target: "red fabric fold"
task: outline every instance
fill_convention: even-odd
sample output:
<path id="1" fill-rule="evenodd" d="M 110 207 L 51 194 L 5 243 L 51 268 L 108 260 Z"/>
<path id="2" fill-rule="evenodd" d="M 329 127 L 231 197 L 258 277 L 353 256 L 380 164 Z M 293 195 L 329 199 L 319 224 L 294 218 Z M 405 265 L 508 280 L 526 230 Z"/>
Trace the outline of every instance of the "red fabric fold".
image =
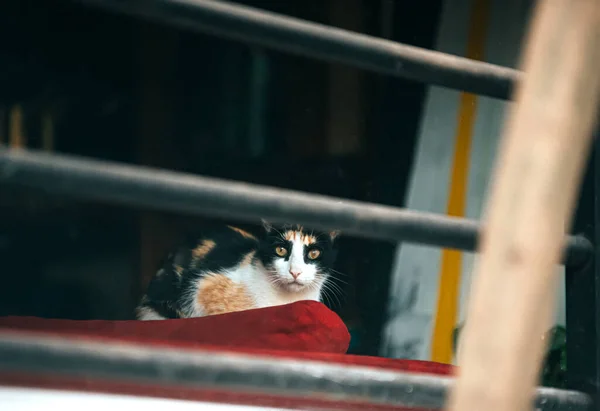
<path id="1" fill-rule="evenodd" d="M 301 301 L 292 304 L 190 319 L 159 321 L 79 321 L 25 317 L 0 317 L 0 328 L 27 331 L 41 331 L 64 335 L 95 336 L 135 342 L 158 343 L 191 347 L 196 346 L 211 345 L 224 348 L 235 348 L 264 349 L 311 352 L 345 353 L 349 346 L 350 336 L 342 320 L 332 311 L 322 304 L 314 301 Z"/>

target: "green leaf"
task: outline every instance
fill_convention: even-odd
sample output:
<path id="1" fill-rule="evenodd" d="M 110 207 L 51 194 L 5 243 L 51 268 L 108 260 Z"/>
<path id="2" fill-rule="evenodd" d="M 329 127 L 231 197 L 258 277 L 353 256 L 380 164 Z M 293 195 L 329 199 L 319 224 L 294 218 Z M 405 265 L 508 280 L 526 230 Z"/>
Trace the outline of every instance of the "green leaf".
<path id="1" fill-rule="evenodd" d="M 458 347 L 458 342 L 460 334 L 460 333 L 462 330 L 463 325 L 461 324 L 454 328 L 452 335 L 452 345 L 453 353 L 456 354 L 456 351 Z"/>
<path id="2" fill-rule="evenodd" d="M 565 327 L 561 326 L 554 326 L 548 333 L 551 339 L 548 345 L 548 350 L 554 350 L 561 349 L 566 346 L 566 331 Z"/>

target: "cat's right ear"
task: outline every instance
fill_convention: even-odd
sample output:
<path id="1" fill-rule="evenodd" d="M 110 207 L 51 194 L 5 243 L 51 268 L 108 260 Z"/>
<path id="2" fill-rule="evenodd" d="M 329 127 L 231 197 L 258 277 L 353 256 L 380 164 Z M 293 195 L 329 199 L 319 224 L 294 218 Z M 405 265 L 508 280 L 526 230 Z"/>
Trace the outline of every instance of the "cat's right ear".
<path id="1" fill-rule="evenodd" d="M 337 239 L 340 234 L 340 231 L 338 230 L 334 230 L 329 232 L 329 235 L 332 242 L 336 239 Z"/>
<path id="2" fill-rule="evenodd" d="M 272 231 L 273 227 L 269 222 L 264 219 L 261 219 L 261 221 L 263 228 L 265 231 L 265 232 L 269 233 Z"/>

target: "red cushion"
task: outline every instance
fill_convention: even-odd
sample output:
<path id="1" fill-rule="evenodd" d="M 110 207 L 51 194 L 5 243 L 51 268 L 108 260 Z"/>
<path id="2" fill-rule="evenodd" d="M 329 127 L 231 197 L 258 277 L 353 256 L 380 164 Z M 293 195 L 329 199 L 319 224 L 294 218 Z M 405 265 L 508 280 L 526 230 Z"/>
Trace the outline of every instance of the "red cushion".
<path id="1" fill-rule="evenodd" d="M 312 301 L 302 301 L 288 305 L 251 310 L 191 319 L 162 321 L 87 321 L 53 320 L 31 317 L 0 317 L 0 328 L 33 331 L 39 331 L 82 336 L 99 336 L 123 340 L 162 343 L 174 343 L 180 346 L 194 346 L 213 345 L 225 348 L 249 348 L 311 352 L 345 353 L 349 346 L 350 336 L 346 327 L 340 318 L 323 304 Z"/>

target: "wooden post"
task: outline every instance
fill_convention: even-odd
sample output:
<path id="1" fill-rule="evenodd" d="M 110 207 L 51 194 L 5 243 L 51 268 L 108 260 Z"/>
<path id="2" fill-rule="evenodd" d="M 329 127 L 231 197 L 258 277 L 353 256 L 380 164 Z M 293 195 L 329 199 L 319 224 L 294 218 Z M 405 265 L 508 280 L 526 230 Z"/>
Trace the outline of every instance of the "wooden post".
<path id="1" fill-rule="evenodd" d="M 460 347 L 460 371 L 447 407 L 454 411 L 522 411 L 532 406 L 533 387 L 537 384 L 545 343 L 542 338 L 552 314 L 556 268 L 560 257 L 565 227 L 570 227 L 573 207 L 592 136 L 600 89 L 600 0 L 544 0 L 537 3 L 523 56 L 522 67 L 526 74 L 525 79 L 516 89 L 516 102 L 508 115 L 484 220 L 485 231 L 479 245 L 481 254 L 476 266 L 463 340 Z"/>
<path id="2" fill-rule="evenodd" d="M 5 106 L 0 105 L 0 145 L 5 144 L 6 144 L 8 140 L 7 136 L 8 132 L 8 119 L 7 110 Z"/>
<path id="3" fill-rule="evenodd" d="M 10 123 L 9 136 L 9 146 L 12 148 L 26 148 L 26 140 L 24 124 L 25 120 L 24 119 L 23 109 L 21 105 L 17 104 L 12 107 L 10 113 Z"/>
<path id="4" fill-rule="evenodd" d="M 54 135 L 55 127 L 53 112 L 49 109 L 45 109 L 42 113 L 41 120 L 41 127 L 42 149 L 45 151 L 51 152 L 54 151 L 55 145 L 55 133 Z"/>

